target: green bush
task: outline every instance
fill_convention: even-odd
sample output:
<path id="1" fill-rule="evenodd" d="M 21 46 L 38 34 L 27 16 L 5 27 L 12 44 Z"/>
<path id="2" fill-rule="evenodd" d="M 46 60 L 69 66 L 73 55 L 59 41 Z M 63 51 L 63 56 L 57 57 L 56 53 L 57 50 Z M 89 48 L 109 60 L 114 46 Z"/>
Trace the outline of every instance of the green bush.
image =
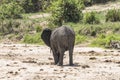
<path id="1" fill-rule="evenodd" d="M 52 11 L 52 16 L 51 20 L 52 20 L 54 24 L 58 25 L 62 25 L 63 22 L 79 22 L 82 18 L 81 5 L 80 6 L 81 3 L 77 0 L 63 0 L 65 1 L 61 0 L 60 0 L 53 2 L 51 7 L 50 8 L 51 13 Z"/>
<path id="2" fill-rule="evenodd" d="M 40 1 L 38 0 L 23 0 L 19 1 L 19 3 L 24 9 L 26 13 L 34 12 L 38 12 L 40 8 Z"/>
<path id="3" fill-rule="evenodd" d="M 75 38 L 75 44 L 78 44 L 86 41 L 87 37 L 82 35 L 77 34 Z"/>
<path id="4" fill-rule="evenodd" d="M 10 20 L 4 20 L 0 25 L 0 32 L 2 32 L 4 34 L 8 34 L 13 33 L 17 34 L 18 32 L 19 30 L 20 32 L 19 28 L 21 23 L 12 19 L 8 19 Z"/>
<path id="5" fill-rule="evenodd" d="M 28 43 L 32 44 L 35 43 L 42 44 L 43 41 L 42 40 L 40 37 L 40 33 L 35 33 L 37 34 L 26 34 L 24 37 L 23 41 L 24 43 Z"/>
<path id="6" fill-rule="evenodd" d="M 114 10 L 109 10 L 106 15 L 106 22 L 109 21 L 113 22 L 120 21 L 120 10 L 112 9 Z"/>
<path id="7" fill-rule="evenodd" d="M 96 17 L 96 13 L 94 12 L 88 12 L 84 14 L 83 22 L 87 24 L 87 23 L 90 24 L 96 24 L 100 23 L 100 20 Z"/>
<path id="8" fill-rule="evenodd" d="M 99 4 L 103 3 L 104 4 L 110 1 L 117 1 L 115 0 L 81 0 L 83 1 L 85 6 L 90 6 L 94 4 Z"/>
<path id="9" fill-rule="evenodd" d="M 24 8 L 22 9 L 24 9 L 26 13 L 30 13 L 34 12 L 43 11 L 48 7 L 49 7 L 51 0 L 2 0 L 0 1 L 0 5 L 3 4 L 7 4 L 12 2 L 16 2 L 17 3 L 22 7 Z"/>
<path id="10" fill-rule="evenodd" d="M 3 25 L 4 26 L 3 30 L 2 30 L 4 34 L 8 34 L 14 31 L 13 30 L 12 24 L 13 24 L 12 20 L 7 20 L 9 21 L 5 21 Z"/>
<path id="11" fill-rule="evenodd" d="M 62 25 L 62 18 L 61 20 L 62 16 L 62 13 L 63 15 L 61 4 L 62 6 L 62 2 L 60 0 L 58 1 L 53 2 L 50 8 L 50 10 L 52 13 L 52 17 L 50 19 L 50 25 L 51 23 L 57 25 Z"/>
<path id="12" fill-rule="evenodd" d="M 91 1 L 93 4 L 98 3 L 105 3 L 109 0 L 91 0 Z"/>
<path id="13" fill-rule="evenodd" d="M 92 5 L 93 4 L 100 3 L 105 3 L 111 1 L 117 1 L 115 0 L 91 0 Z"/>
<path id="14" fill-rule="evenodd" d="M 111 40 L 120 40 L 120 36 L 116 34 L 104 35 L 106 34 L 99 34 L 97 38 L 96 39 L 92 41 L 91 45 L 100 47 L 104 47 L 108 46 Z"/>
<path id="15" fill-rule="evenodd" d="M 84 27 L 78 30 L 80 31 L 78 33 L 82 35 L 92 36 L 95 37 L 99 32 L 100 34 L 101 28 L 102 27 L 96 26 L 88 26 Z"/>
<path id="16" fill-rule="evenodd" d="M 75 0 L 68 1 L 66 0 L 63 5 L 64 7 L 62 8 L 64 9 L 63 12 L 64 10 L 63 14 L 64 20 L 66 22 L 78 22 L 81 18 L 82 20 L 81 14 L 82 16 L 81 12 L 82 13 L 79 7 L 80 6 L 76 4 L 78 3 L 79 4 L 78 2 L 75 2 Z"/>
<path id="17" fill-rule="evenodd" d="M 92 4 L 91 0 L 82 0 L 84 1 L 84 5 L 87 6 L 91 6 Z"/>
<path id="18" fill-rule="evenodd" d="M 40 26 L 36 26 L 35 30 L 36 28 L 36 32 L 41 32 L 42 31 L 42 27 Z"/>
<path id="19" fill-rule="evenodd" d="M 0 4 L 7 4 L 13 2 L 17 2 L 19 0 L 0 0 Z"/>
<path id="20" fill-rule="evenodd" d="M 102 4 L 100 3 L 104 4 L 110 1 L 117 1 L 115 0 L 82 0 L 85 6 L 90 6 L 94 4 Z"/>
<path id="21" fill-rule="evenodd" d="M 15 2 L 13 2 L 6 4 L 2 4 L 0 7 L 0 19 L 11 18 L 15 19 L 16 18 L 21 18 L 21 15 L 20 14 L 24 12 L 23 8 Z"/>

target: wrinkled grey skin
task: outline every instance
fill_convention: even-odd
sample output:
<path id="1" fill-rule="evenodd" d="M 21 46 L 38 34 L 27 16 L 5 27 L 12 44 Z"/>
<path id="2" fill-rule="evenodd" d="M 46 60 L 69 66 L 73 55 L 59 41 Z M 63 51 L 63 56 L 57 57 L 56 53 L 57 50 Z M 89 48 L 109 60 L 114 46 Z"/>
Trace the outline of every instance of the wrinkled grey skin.
<path id="1" fill-rule="evenodd" d="M 73 53 L 75 38 L 75 33 L 70 27 L 62 26 L 58 28 L 56 28 L 56 29 L 52 31 L 49 29 L 47 29 L 43 30 L 42 35 L 41 33 L 41 38 L 42 38 L 46 45 L 50 47 L 52 51 L 55 63 L 56 64 L 60 66 L 64 65 L 63 64 L 63 60 L 64 52 L 68 50 L 69 52 L 69 64 L 72 65 L 73 65 Z"/>

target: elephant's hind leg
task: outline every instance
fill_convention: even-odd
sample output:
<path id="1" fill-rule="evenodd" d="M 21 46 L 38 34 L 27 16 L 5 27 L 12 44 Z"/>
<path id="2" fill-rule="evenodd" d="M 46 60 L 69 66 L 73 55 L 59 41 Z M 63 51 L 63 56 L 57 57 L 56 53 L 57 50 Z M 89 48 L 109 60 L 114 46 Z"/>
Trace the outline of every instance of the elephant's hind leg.
<path id="1" fill-rule="evenodd" d="M 58 63 L 59 57 L 57 54 L 58 53 L 54 50 L 52 50 L 53 54 L 54 61 L 55 65 Z"/>
<path id="2" fill-rule="evenodd" d="M 61 51 L 59 54 L 59 61 L 57 65 L 60 66 L 64 65 L 63 64 L 63 61 L 64 51 Z"/>
<path id="3" fill-rule="evenodd" d="M 69 52 L 69 65 L 72 66 L 73 64 L 73 49 L 70 49 Z"/>
<path id="4" fill-rule="evenodd" d="M 55 53 L 56 57 L 55 56 L 56 60 L 56 64 L 58 64 L 60 56 L 60 53 L 58 52 Z"/>

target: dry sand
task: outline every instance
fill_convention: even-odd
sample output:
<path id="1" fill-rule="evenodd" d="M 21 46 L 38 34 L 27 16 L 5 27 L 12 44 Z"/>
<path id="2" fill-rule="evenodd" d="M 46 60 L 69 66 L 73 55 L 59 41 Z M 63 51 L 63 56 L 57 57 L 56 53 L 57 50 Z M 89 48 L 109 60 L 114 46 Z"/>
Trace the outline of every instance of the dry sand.
<path id="1" fill-rule="evenodd" d="M 35 45 L 21 44 L 1 43 L 0 46 L 0 80 L 120 80 L 120 51 L 118 50 L 109 50 L 98 48 L 85 47 L 75 46 L 74 51 L 74 66 L 69 66 L 68 63 L 68 52 L 65 53 L 64 60 L 64 66 L 60 67 L 53 64 L 53 59 L 52 54 L 47 46 Z"/>

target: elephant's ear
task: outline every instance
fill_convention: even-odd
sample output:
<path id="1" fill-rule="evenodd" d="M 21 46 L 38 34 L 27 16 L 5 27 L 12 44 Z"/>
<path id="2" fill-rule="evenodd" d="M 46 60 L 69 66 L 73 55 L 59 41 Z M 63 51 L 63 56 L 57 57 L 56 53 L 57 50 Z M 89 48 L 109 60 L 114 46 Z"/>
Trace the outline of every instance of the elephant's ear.
<path id="1" fill-rule="evenodd" d="M 50 47 L 50 38 L 52 31 L 53 30 L 48 29 L 44 29 L 41 35 L 41 37 L 45 44 Z"/>

